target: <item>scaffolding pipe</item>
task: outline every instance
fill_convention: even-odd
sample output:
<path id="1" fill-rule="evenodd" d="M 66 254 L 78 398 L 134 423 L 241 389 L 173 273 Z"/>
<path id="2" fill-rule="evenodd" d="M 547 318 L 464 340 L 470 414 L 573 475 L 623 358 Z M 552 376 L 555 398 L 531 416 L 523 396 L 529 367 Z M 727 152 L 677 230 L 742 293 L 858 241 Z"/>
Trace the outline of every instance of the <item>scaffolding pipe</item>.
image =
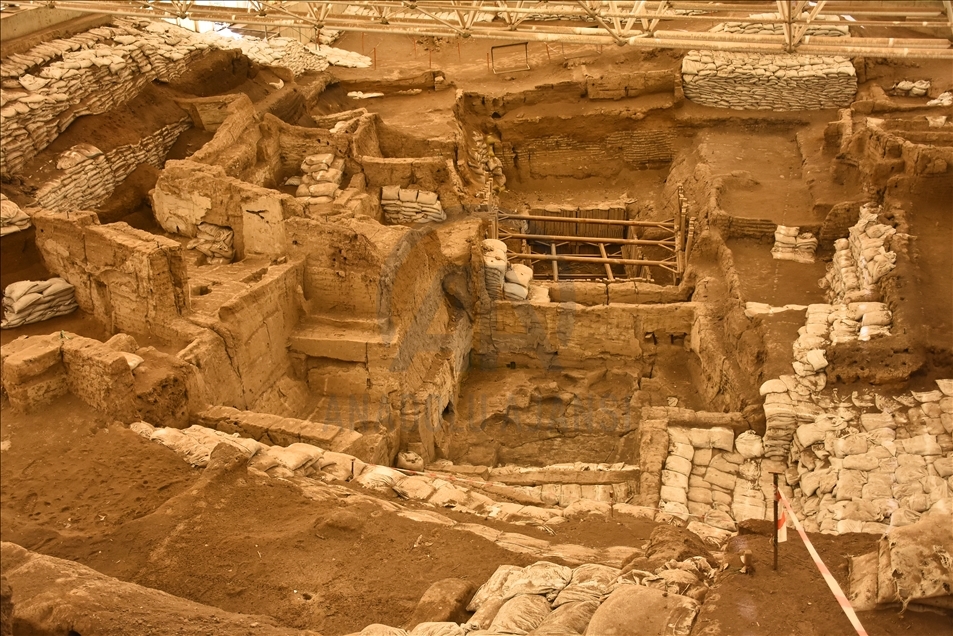
<path id="1" fill-rule="evenodd" d="M 641 245 L 666 247 L 670 249 L 676 249 L 675 241 L 667 240 L 630 239 L 592 237 L 549 235 L 535 234 L 513 233 L 508 232 L 504 229 L 501 234 L 505 238 L 523 239 L 550 242 L 554 241 L 559 242 L 600 244 L 627 245 Z"/>
<path id="2" fill-rule="evenodd" d="M 508 255 L 508 259 L 515 259 L 538 260 L 558 262 L 573 262 L 597 264 L 610 263 L 608 264 L 659 266 L 669 269 L 677 265 L 672 261 L 668 260 L 662 261 L 650 261 L 638 259 L 615 258 L 615 257 L 604 258 L 595 256 L 590 257 L 570 255 L 552 254 L 518 254 L 514 253 Z"/>
<path id="3" fill-rule="evenodd" d="M 673 221 L 651 221 L 619 220 L 590 218 L 547 216 L 523 215 L 516 215 L 509 214 L 505 215 L 500 215 L 500 219 L 512 219 L 534 221 L 546 221 L 608 225 L 643 227 L 656 227 L 673 231 L 675 226 Z"/>

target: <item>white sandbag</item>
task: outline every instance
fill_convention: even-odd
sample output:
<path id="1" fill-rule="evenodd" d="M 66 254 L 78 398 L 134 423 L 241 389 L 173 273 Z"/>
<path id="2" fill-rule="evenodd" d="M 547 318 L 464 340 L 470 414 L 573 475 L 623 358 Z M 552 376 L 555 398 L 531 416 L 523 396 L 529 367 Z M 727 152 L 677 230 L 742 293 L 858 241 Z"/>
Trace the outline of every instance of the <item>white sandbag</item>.
<path id="1" fill-rule="evenodd" d="M 555 599 L 559 592 L 569 583 L 573 572 L 571 568 L 546 561 L 540 561 L 523 568 L 519 574 L 507 580 L 506 587 L 503 593 L 503 599 L 510 598 L 519 595 L 536 594 L 544 596 L 550 600 Z"/>
<path id="2" fill-rule="evenodd" d="M 435 488 L 432 483 L 428 478 L 421 476 L 411 476 L 402 480 L 394 486 L 394 491 L 402 497 L 409 499 L 423 501 L 428 499 L 435 492 Z"/>
<path id="3" fill-rule="evenodd" d="M 677 455 L 670 455 L 666 458 L 665 467 L 668 470 L 680 473 L 687 476 L 691 473 L 692 467 L 692 462 L 685 458 Z"/>
<path id="4" fill-rule="evenodd" d="M 387 466 L 375 466 L 369 470 L 364 471 L 357 479 L 357 483 L 366 488 L 386 491 L 405 479 L 406 475 Z"/>
<path id="5" fill-rule="evenodd" d="M 742 432 L 735 440 L 735 447 L 738 454 L 748 459 L 763 457 L 764 451 L 762 437 L 753 431 L 749 431 Z"/>
<path id="6" fill-rule="evenodd" d="M 492 269 L 500 272 L 502 281 L 502 275 L 506 270 L 507 263 L 505 259 L 502 259 L 492 255 L 486 255 L 484 258 L 484 266 L 488 269 Z"/>
<path id="7" fill-rule="evenodd" d="M 724 450 L 730 452 L 733 450 L 734 444 L 734 436 L 731 429 L 720 427 L 714 427 L 710 429 L 710 442 L 711 448 Z"/>
<path id="8" fill-rule="evenodd" d="M 712 436 L 711 429 L 697 428 L 688 429 L 688 435 L 692 445 L 696 448 L 712 448 L 711 438 Z"/>
<path id="9" fill-rule="evenodd" d="M 482 241 L 483 250 L 484 254 L 501 252 L 505 254 L 507 250 L 506 242 L 496 239 L 486 239 Z"/>
<path id="10" fill-rule="evenodd" d="M 535 629 L 551 612 L 550 604 L 544 596 L 530 594 L 523 594 L 509 599 L 500 609 L 490 626 L 490 631 L 499 634 L 525 634 Z"/>
<path id="11" fill-rule="evenodd" d="M 401 469 L 415 471 L 419 472 L 424 470 L 424 460 L 420 455 L 412 451 L 403 451 L 398 453 L 397 457 L 396 466 Z"/>
<path id="12" fill-rule="evenodd" d="M 466 630 L 460 625 L 450 622 L 424 622 L 419 624 L 410 632 L 409 636 L 466 636 Z"/>
<path id="13" fill-rule="evenodd" d="M 538 285 L 531 285 L 529 288 L 529 292 L 527 300 L 534 303 L 546 303 L 550 302 L 550 293 L 549 288 Z"/>
<path id="14" fill-rule="evenodd" d="M 560 591 L 553 603 L 553 607 L 558 607 L 567 603 L 582 601 L 599 601 L 608 591 L 611 584 L 622 573 L 619 569 L 599 564 L 584 564 L 574 569 L 569 582 L 564 589 Z"/>
<path id="15" fill-rule="evenodd" d="M 600 605 L 600 601 L 594 600 L 570 602 L 560 605 L 541 622 L 537 628 L 527 634 L 527 636 L 577 636 L 584 633 L 591 618 Z"/>
<path id="16" fill-rule="evenodd" d="M 130 424 L 130 430 L 135 433 L 147 439 L 151 439 L 152 434 L 156 431 L 155 427 L 148 423 L 143 421 L 138 421 Z"/>
<path id="17" fill-rule="evenodd" d="M 663 470 L 661 474 L 661 482 L 663 486 L 668 486 L 684 490 L 688 490 L 688 476 L 681 473 L 669 470 Z"/>
<path id="18" fill-rule="evenodd" d="M 528 291 L 527 287 L 514 283 L 509 282 L 504 284 L 503 287 L 504 295 L 507 299 L 520 301 L 526 299 L 528 295 Z"/>
<path id="19" fill-rule="evenodd" d="M 760 393 L 763 397 L 768 394 L 779 393 L 787 393 L 787 387 L 780 379 L 772 379 L 763 383 L 760 388 Z"/>
<path id="20" fill-rule="evenodd" d="M 902 602 L 905 606 L 910 600 L 948 596 L 953 586 L 953 570 L 950 566 L 953 550 L 953 528 L 948 517 L 941 515 L 927 515 L 915 524 L 896 527 L 881 541 L 879 555 L 878 580 L 878 603 Z"/>
<path id="21" fill-rule="evenodd" d="M 888 428 L 895 429 L 897 425 L 892 415 L 886 411 L 881 413 L 865 413 L 861 415 L 861 424 L 866 431 L 870 431 L 881 428 Z"/>
<path id="22" fill-rule="evenodd" d="M 502 599 L 506 588 L 510 579 L 516 577 L 522 572 L 523 568 L 511 565 L 500 565 L 485 583 L 481 585 L 470 601 L 467 607 L 467 611 L 472 612 L 478 611 L 485 603 L 494 598 Z"/>
<path id="23" fill-rule="evenodd" d="M 302 443 L 294 443 L 286 447 L 276 446 L 272 446 L 267 449 L 266 453 L 277 461 L 279 465 L 283 466 L 289 470 L 294 471 L 304 467 L 320 459 L 325 454 L 323 450 L 313 445 Z"/>
<path id="24" fill-rule="evenodd" d="M 381 193 L 381 201 L 397 201 L 399 192 L 399 186 L 383 186 Z"/>
<path id="25" fill-rule="evenodd" d="M 528 287 L 533 278 L 533 269 L 527 266 L 520 264 L 514 264 L 509 266 L 505 274 L 505 280 L 511 283 L 515 283 L 524 287 Z"/>
<path id="26" fill-rule="evenodd" d="M 683 504 L 683 505 L 687 504 L 687 494 L 685 489 L 668 486 L 661 486 L 660 491 L 660 498 L 665 501 Z"/>

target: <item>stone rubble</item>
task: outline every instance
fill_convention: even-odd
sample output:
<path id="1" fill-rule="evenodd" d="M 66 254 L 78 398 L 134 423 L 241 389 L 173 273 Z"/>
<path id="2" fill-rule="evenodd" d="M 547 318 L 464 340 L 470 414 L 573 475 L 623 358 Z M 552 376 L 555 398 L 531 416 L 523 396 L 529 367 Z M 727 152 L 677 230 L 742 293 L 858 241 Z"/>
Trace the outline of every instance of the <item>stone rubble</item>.
<path id="1" fill-rule="evenodd" d="M 393 224 L 404 224 L 438 222 L 446 221 L 446 215 L 439 200 L 436 192 L 401 188 L 397 186 L 386 186 L 381 189 L 381 204 L 386 222 Z"/>
<path id="2" fill-rule="evenodd" d="M 799 233 L 799 228 L 779 225 L 775 232 L 775 242 L 772 252 L 773 258 L 780 260 L 790 260 L 805 263 L 810 263 L 814 261 L 814 256 L 818 243 L 817 239 L 810 233 Z"/>
<path id="3" fill-rule="evenodd" d="M 0 237 L 27 229 L 31 226 L 30 217 L 14 202 L 8 199 L 6 195 L 0 194 Z"/>
<path id="4" fill-rule="evenodd" d="M 23 281 L 12 283 L 5 288 L 3 298 L 3 317 L 0 328 L 9 329 L 71 313 L 77 309 L 74 287 L 61 278 L 53 278 L 43 281 Z"/>
<path id="5" fill-rule="evenodd" d="M 849 58 L 838 56 L 819 56 L 813 55 L 738 53 L 692 50 L 682 60 L 682 83 L 685 96 L 692 101 L 705 106 L 743 110 L 799 111 L 846 107 L 853 101 L 857 88 L 856 72 Z"/>

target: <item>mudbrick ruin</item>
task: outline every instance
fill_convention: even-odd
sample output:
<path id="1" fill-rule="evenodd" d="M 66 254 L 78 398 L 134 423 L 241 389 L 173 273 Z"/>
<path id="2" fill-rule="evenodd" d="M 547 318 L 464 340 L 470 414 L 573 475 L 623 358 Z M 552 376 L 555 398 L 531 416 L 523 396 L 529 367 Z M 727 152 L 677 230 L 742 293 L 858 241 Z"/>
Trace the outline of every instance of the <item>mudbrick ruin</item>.
<path id="1" fill-rule="evenodd" d="M 151 2 L 0 2 L 0 209 L 2 213 L 2 421 L 0 425 L 0 633 L 4 635 L 718 636 L 933 635 L 953 633 L 953 15 L 949 2 Z"/>

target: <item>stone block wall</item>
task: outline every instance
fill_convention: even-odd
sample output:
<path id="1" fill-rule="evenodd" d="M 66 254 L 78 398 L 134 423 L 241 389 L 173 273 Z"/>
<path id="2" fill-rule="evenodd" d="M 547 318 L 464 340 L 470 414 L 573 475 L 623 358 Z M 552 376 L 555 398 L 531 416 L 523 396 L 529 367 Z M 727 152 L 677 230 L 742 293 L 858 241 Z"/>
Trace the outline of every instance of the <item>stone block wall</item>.
<path id="1" fill-rule="evenodd" d="M 189 297 L 186 268 L 181 246 L 175 241 L 133 228 L 124 223 L 99 225 L 97 216 L 90 212 L 74 212 L 58 213 L 43 211 L 34 215 L 37 246 L 47 270 L 62 277 L 75 287 L 77 304 L 102 322 L 110 332 L 124 331 L 136 334 L 153 334 L 165 340 L 173 340 L 177 338 L 176 324 L 189 307 Z"/>
<path id="2" fill-rule="evenodd" d="M 53 211 L 63 211 L 80 208 L 93 208 L 110 196 L 118 185 L 141 164 L 148 164 L 160 168 L 168 152 L 180 134 L 191 126 L 191 120 L 186 117 L 177 122 L 164 127 L 136 143 L 119 146 L 105 153 L 94 154 L 57 173 L 62 174 L 48 181 L 37 191 L 35 196 L 38 206 Z"/>
<path id="3" fill-rule="evenodd" d="M 857 89 L 856 71 L 848 58 L 839 56 L 821 56 L 786 54 L 733 53 L 712 51 L 689 51 L 682 61 L 682 85 L 685 96 L 694 103 L 717 108 L 729 108 L 739 110 L 763 110 L 792 111 L 847 107 L 853 100 Z"/>

